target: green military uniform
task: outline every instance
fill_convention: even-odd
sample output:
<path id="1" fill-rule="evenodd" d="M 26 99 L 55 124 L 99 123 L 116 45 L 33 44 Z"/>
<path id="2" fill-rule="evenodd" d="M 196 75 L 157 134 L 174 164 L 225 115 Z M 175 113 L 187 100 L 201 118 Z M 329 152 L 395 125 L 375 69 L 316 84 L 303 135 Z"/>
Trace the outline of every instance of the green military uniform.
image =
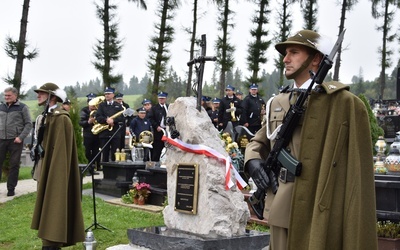
<path id="1" fill-rule="evenodd" d="M 41 160 L 41 170 L 36 202 L 32 220 L 31 228 L 38 230 L 38 235 L 43 241 L 56 243 L 59 246 L 68 246 L 84 241 L 85 236 L 81 204 L 80 175 L 78 165 L 77 150 L 73 128 L 68 112 L 59 107 L 48 113 L 45 121 L 46 125 L 42 145 L 44 149 L 44 156 Z"/>
<path id="2" fill-rule="evenodd" d="M 283 183 L 279 180 L 279 189 L 275 196 L 268 190 L 266 202 L 267 218 L 272 230 L 270 250 L 289 249 L 376 249 L 377 245 L 373 164 L 372 146 L 368 116 L 365 105 L 355 96 L 348 91 L 346 86 L 337 82 L 328 82 L 316 87 L 309 98 L 306 111 L 295 131 L 289 146 L 292 155 L 303 164 L 302 174 L 292 182 Z M 270 133 L 281 123 L 289 108 L 289 92 L 275 97 L 271 103 L 268 115 L 269 121 L 255 136 L 246 148 L 245 163 L 252 159 L 265 159 L 273 145 L 273 141 L 267 140 L 267 125 Z"/>

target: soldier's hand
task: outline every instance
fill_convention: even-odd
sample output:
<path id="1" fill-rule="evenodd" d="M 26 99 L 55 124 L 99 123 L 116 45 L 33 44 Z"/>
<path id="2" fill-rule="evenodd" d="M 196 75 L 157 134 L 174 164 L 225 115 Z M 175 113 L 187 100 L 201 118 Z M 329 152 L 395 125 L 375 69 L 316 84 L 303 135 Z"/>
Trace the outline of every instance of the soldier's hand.
<path id="1" fill-rule="evenodd" d="M 252 159 L 247 162 L 246 165 L 245 170 L 246 168 L 248 172 L 251 177 L 258 188 L 265 190 L 270 186 L 270 181 L 268 176 L 263 167 L 264 161 L 260 159 Z"/>

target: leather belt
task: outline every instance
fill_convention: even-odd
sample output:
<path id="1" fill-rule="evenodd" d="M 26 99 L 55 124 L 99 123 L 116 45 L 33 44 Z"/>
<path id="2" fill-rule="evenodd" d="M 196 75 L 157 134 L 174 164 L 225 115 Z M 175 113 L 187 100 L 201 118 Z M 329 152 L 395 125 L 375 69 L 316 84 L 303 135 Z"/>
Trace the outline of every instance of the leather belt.
<path id="1" fill-rule="evenodd" d="M 288 171 L 286 168 L 282 167 L 281 167 L 279 176 L 279 180 L 283 183 L 290 182 L 294 182 L 295 178 L 295 175 Z"/>

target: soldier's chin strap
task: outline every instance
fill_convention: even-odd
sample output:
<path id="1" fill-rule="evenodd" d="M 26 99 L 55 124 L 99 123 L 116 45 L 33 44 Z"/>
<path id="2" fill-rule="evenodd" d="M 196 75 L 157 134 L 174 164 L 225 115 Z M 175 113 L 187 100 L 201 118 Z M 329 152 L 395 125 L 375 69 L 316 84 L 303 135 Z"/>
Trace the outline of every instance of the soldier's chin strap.
<path id="1" fill-rule="evenodd" d="M 314 54 L 310 54 L 307 59 L 308 60 L 304 61 L 300 68 L 293 73 L 289 75 L 286 75 L 286 78 L 289 79 L 295 79 L 298 75 L 299 77 L 300 73 L 304 71 L 309 65 L 314 58 L 316 54 L 316 53 Z"/>

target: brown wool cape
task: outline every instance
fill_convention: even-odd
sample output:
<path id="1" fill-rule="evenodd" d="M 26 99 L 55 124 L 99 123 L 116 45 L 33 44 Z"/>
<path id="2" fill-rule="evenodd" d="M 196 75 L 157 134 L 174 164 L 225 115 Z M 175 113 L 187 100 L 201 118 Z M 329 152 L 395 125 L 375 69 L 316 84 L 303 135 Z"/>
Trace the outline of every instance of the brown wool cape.
<path id="1" fill-rule="evenodd" d="M 374 179 L 372 144 L 367 110 L 363 102 L 348 91 L 348 87 L 338 82 L 328 82 L 322 84 L 323 92 L 317 92 L 313 91 L 310 97 L 299 135 L 300 141 L 297 158 L 302 162 L 303 168 L 301 176 L 297 177 L 294 184 L 282 185 L 283 190 L 291 185 L 293 189 L 291 197 L 279 199 L 288 199 L 288 201 L 277 201 L 279 190 L 272 203 L 272 207 L 277 204 L 290 204 L 289 209 L 281 207 L 274 209 L 288 212 L 285 218 L 271 218 L 274 211 L 270 211 L 269 218 L 275 225 L 288 224 L 288 249 L 333 249 L 342 250 L 365 249 L 377 249 L 375 192 Z M 265 158 L 270 149 L 269 141 L 265 137 L 265 125 L 253 139 L 256 143 L 246 150 L 246 161 L 255 158 Z M 275 211 L 276 215 L 282 211 Z"/>
<path id="2" fill-rule="evenodd" d="M 45 153 L 42 163 L 41 177 L 38 186 L 37 197 L 32 221 L 31 228 L 38 230 L 38 237 L 50 241 L 63 243 L 63 246 L 73 245 L 79 242 L 83 242 L 85 237 L 83 218 L 81 204 L 80 176 L 78 164 L 77 150 L 73 128 L 69 115 L 66 111 L 57 108 L 53 112 L 48 114 L 46 120 L 46 127 L 43 140 L 43 144 Z"/>

